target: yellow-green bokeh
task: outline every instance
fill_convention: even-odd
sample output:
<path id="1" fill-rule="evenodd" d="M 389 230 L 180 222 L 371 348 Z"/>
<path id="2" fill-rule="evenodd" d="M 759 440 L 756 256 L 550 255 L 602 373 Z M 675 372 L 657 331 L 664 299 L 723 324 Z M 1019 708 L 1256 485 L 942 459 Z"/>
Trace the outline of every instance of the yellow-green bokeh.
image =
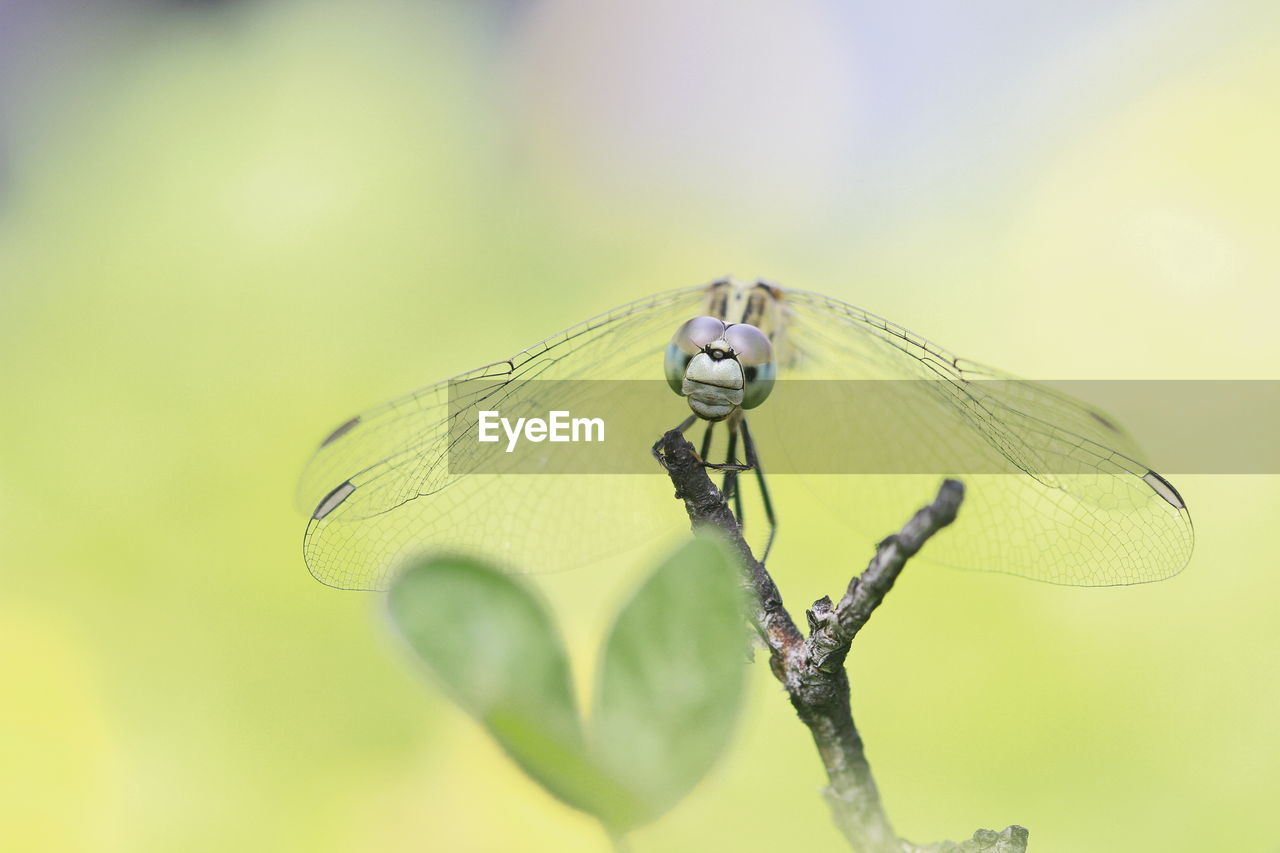
<path id="1" fill-rule="evenodd" d="M 292 487 L 313 443 L 354 410 L 507 354 L 622 301 L 730 272 L 827 292 L 889 317 L 962 353 L 1035 378 L 1273 378 L 1280 363 L 1280 195 L 1277 22 L 1267 3 L 1080 9 L 1071 36 L 1029 47 L 1007 75 L 982 50 L 946 54 L 980 81 L 918 122 L 894 116 L 905 151 L 878 140 L 886 99 L 855 22 L 818 0 L 781 12 L 753 2 L 680 16 L 672 2 L 575 13 L 567 2 L 456 5 L 267 1 L 186 11 L 140 5 L 58 19 L 23 49 L 2 122 L 8 163 L 0 193 L 0 685 L 0 831 L 6 848 L 33 852 L 603 850 L 599 829 L 543 794 L 397 653 L 371 596 L 324 589 L 305 572 Z M 1197 524 L 1197 555 L 1180 578 L 1143 588 L 1075 589 L 919 567 L 909 570 L 850 657 L 855 709 L 893 822 L 906 837 L 932 841 L 1016 822 L 1030 827 L 1036 853 L 1274 849 L 1268 814 L 1280 791 L 1280 603 L 1275 526 L 1280 489 L 1273 477 L 1178 479 Z M 782 694 L 758 662 L 746 717 L 726 759 L 680 808 L 635 838 L 636 850 L 839 848 L 820 796 L 821 766 Z M 643 567 L 635 557 L 539 580 L 556 606 L 584 683 L 605 625 Z M 817 539 L 787 506 L 774 570 L 793 609 L 840 588 L 873 543 Z M 729 98 L 734 74 L 703 81 L 680 25 L 715 33 L 708 61 L 754 64 L 772 55 L 797 84 Z M 799 138 L 742 124 L 696 126 L 703 101 L 710 119 L 793 122 Z M 914 88 L 936 86 L 955 70 L 924 51 Z M 690 136 L 647 140 L 637 116 L 650 116 Z M 673 55 L 594 47 L 594 43 L 681 44 Z M 1011 13 L 1006 42 L 1032 38 Z"/>

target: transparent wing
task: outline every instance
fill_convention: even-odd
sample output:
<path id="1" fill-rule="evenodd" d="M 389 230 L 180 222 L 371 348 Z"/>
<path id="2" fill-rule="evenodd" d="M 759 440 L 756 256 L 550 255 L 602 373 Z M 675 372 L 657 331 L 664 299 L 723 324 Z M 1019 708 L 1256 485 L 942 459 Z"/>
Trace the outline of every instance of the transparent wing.
<path id="1" fill-rule="evenodd" d="M 1013 464 L 1002 466 L 1021 474 L 962 474 L 968 488 L 960 522 L 929 547 L 929 558 L 956 567 L 1005 572 L 1047 582 L 1076 585 L 1118 585 L 1160 580 L 1179 572 L 1189 560 L 1194 538 L 1190 515 L 1174 487 L 1144 464 L 1135 442 L 1105 414 L 1049 388 L 966 361 L 892 323 L 833 298 L 799 291 L 785 292 L 788 319 L 785 337 L 779 344 L 783 375 L 795 379 L 921 379 L 934 381 L 893 383 L 896 422 L 908 425 L 896 432 L 902 444 L 894 452 L 919 454 L 942 472 L 949 457 L 971 460 L 984 453 Z M 937 489 L 937 475 L 856 475 L 812 477 L 822 505 L 833 507 L 871 537 L 894 529 Z M 876 418 L 876 411 L 865 411 L 831 424 L 830 442 L 856 441 L 859 418 Z M 760 442 L 765 458 L 779 451 Z M 843 400 L 836 411 L 858 411 Z"/>
<path id="2" fill-rule="evenodd" d="M 450 384 L 466 379 L 467 399 L 454 400 L 453 416 L 474 423 L 476 409 L 521 403 L 515 396 L 534 392 L 524 379 L 661 379 L 663 350 L 678 325 L 699 313 L 706 288 L 700 286 L 666 293 L 634 302 L 564 331 L 509 358 L 425 388 L 343 422 L 321 445 L 306 467 L 298 489 L 298 504 L 312 516 L 304 537 L 304 557 L 314 577 L 331 586 L 354 589 L 384 588 L 397 563 L 406 555 L 429 546 L 467 550 L 520 570 L 548 570 L 580 564 L 682 527 L 680 514 L 671 512 L 670 488 L 663 477 L 614 475 L 449 474 Z M 687 416 L 687 405 L 671 394 L 671 426 Z M 555 408 L 571 404 L 557 399 Z"/>

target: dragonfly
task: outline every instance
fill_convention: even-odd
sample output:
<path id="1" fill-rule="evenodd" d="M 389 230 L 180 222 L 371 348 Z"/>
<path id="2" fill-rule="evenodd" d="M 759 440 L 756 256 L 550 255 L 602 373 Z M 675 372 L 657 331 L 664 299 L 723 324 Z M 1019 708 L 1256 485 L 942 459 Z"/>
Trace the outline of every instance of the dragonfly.
<path id="1" fill-rule="evenodd" d="M 630 380 L 663 378 L 686 403 L 682 432 L 705 423 L 700 450 L 707 467 L 724 471 L 724 492 L 742 518 L 740 474 L 754 471 L 770 529 L 765 554 L 772 545 L 777 522 L 761 462 L 761 452 L 783 457 L 786 440 L 762 449 L 746 423 L 783 395 L 772 393 L 776 383 L 794 380 L 897 380 L 898 404 L 924 413 L 904 438 L 923 449 L 959 444 L 984 449 L 1009 462 L 1010 472 L 966 475 L 965 535 L 948 535 L 931 544 L 931 561 L 958 568 L 1007 573 L 1048 583 L 1088 586 L 1124 585 L 1161 580 L 1179 572 L 1190 560 L 1195 533 L 1185 501 L 1172 483 L 1145 464 L 1135 440 L 1108 415 L 1059 391 L 961 358 L 900 326 L 839 299 L 765 282 L 724 278 L 640 299 L 580 323 L 504 359 L 410 393 L 346 420 L 324 438 L 306 466 L 298 488 L 298 505 L 310 516 L 302 544 L 307 567 L 320 582 L 342 589 L 384 589 L 405 559 L 432 548 L 471 552 L 517 571 L 548 571 L 580 565 L 674 531 L 682 524 L 665 477 L 605 474 L 539 476 L 491 467 L 471 473 L 457 463 L 476 445 L 459 445 L 459 423 L 476 424 L 478 412 L 498 397 L 515 404 L 540 380 Z M 851 506 L 864 534 L 891 528 L 930 495 L 938 479 L 915 474 L 818 474 L 806 478 L 838 518 Z M 833 419 L 817 411 L 794 413 L 809 422 L 830 419 L 829 442 L 847 441 L 849 414 Z M 726 425 L 724 462 L 710 462 L 716 424 Z M 476 383 L 486 391 L 460 403 L 449 392 L 460 383 Z M 673 395 L 671 422 L 682 412 Z"/>

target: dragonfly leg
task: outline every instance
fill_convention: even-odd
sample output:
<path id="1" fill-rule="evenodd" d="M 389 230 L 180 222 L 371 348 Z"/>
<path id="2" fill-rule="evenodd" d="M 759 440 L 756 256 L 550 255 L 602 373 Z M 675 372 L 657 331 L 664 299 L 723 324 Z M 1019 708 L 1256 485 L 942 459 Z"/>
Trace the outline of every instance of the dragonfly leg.
<path id="1" fill-rule="evenodd" d="M 750 465 L 736 462 L 736 454 L 738 435 L 736 426 L 730 423 L 729 430 L 729 441 L 727 455 L 727 461 L 723 463 L 715 463 L 703 462 L 703 467 L 707 469 L 734 473 L 749 470 Z M 704 452 L 701 458 L 706 459 L 710 449 L 709 442 L 704 441 Z M 731 478 L 725 477 L 725 484 L 731 483 Z M 710 423 L 707 430 L 710 431 Z M 728 492 L 724 494 L 728 497 Z"/>
<path id="2" fill-rule="evenodd" d="M 744 526 L 744 521 L 740 491 L 737 487 L 737 476 L 740 470 L 745 470 L 736 462 L 736 455 L 738 439 L 738 427 L 736 421 L 729 424 L 729 433 L 727 453 L 727 461 L 721 470 L 725 471 L 722 487 L 722 493 L 726 499 L 732 498 L 734 505 L 734 510 L 740 527 Z"/>
<path id="3" fill-rule="evenodd" d="M 700 457 L 704 461 L 708 458 L 711 447 L 713 428 L 716 422 L 712 421 L 708 421 L 701 446 Z"/>
<path id="4" fill-rule="evenodd" d="M 736 422 L 729 421 L 729 433 L 727 459 L 726 463 L 709 463 L 704 461 L 703 467 L 707 469 L 734 473 L 747 470 L 751 466 L 737 462 L 736 458 L 738 435 Z M 726 476 L 724 482 L 726 488 L 722 490 L 727 499 L 730 495 L 728 489 L 737 479 Z M 704 441 L 704 452 L 701 458 L 706 459 L 710 449 L 709 441 Z M 708 429 L 708 434 L 713 423 L 709 422 Z"/>
<path id="5" fill-rule="evenodd" d="M 740 422 L 747 465 L 754 470 L 761 492 L 764 509 L 769 526 L 769 534 L 761 560 L 762 564 L 766 561 L 773 544 L 777 530 L 777 521 L 773 508 L 764 473 L 760 465 L 754 442 L 747 426 L 746 420 L 744 417 Z"/>

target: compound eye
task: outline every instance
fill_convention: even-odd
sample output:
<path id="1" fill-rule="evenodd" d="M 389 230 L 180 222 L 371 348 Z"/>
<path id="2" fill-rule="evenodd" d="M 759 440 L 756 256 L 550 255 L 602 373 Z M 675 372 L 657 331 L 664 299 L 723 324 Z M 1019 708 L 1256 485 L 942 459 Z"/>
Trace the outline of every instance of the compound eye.
<path id="1" fill-rule="evenodd" d="M 683 351 L 674 340 L 666 347 L 664 362 L 664 375 L 669 386 L 676 394 L 682 394 L 683 383 L 688 366 L 694 355 Z"/>
<path id="2" fill-rule="evenodd" d="M 757 407 L 767 399 L 773 389 L 776 378 L 776 363 L 770 362 L 759 366 L 749 366 L 744 368 L 745 388 L 744 397 L 742 405 L 744 409 L 751 409 Z"/>
<path id="3" fill-rule="evenodd" d="M 757 327 L 747 324 L 735 324 L 728 327 L 724 335 L 739 363 L 744 366 L 763 365 L 773 362 L 773 353 L 772 346 L 766 335 Z"/>
<path id="4" fill-rule="evenodd" d="M 725 334 L 725 324 L 719 319 L 709 316 L 701 316 L 688 321 L 679 328 L 672 339 L 671 344 L 686 353 L 692 355 L 701 351 L 708 345 Z"/>

